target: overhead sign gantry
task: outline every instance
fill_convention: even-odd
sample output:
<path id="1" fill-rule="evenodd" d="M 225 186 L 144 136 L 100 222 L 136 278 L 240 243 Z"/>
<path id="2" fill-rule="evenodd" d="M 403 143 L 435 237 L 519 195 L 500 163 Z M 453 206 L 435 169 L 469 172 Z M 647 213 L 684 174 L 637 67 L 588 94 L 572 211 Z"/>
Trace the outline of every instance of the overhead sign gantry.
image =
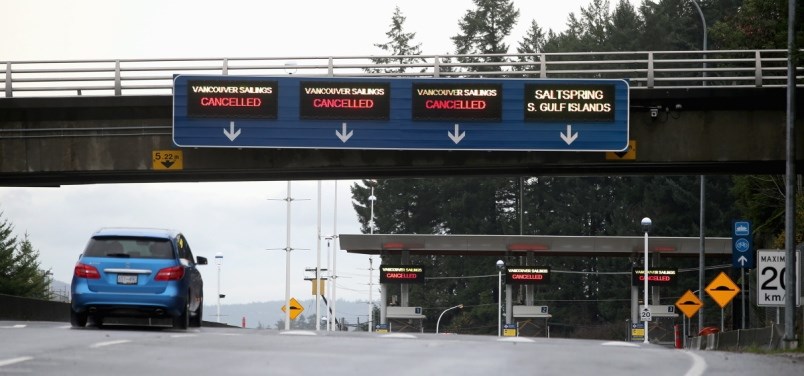
<path id="1" fill-rule="evenodd" d="M 236 148 L 302 148 L 325 149 L 542 151 L 623 151 L 628 147 L 629 123 L 629 86 L 625 80 L 464 79 L 454 78 L 445 79 L 369 78 L 200 76 L 178 75 L 174 78 L 173 117 L 173 140 L 177 146 L 187 147 Z"/>

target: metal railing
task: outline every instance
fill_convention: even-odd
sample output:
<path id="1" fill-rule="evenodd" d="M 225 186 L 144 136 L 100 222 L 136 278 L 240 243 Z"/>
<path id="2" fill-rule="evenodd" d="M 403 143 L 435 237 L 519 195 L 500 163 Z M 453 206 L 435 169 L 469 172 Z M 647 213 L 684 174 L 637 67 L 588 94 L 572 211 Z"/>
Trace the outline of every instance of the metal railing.
<path id="1" fill-rule="evenodd" d="M 613 78 L 630 80 L 631 89 L 770 87 L 786 87 L 787 50 L 713 50 L 705 51 L 602 52 L 472 55 L 358 56 L 305 57 L 155 59 L 36 61 L 0 61 L 0 78 L 4 83 L 4 97 L 61 96 L 91 95 L 102 96 L 143 95 L 172 95 L 172 77 L 178 74 L 209 75 L 268 76 L 297 74 L 307 76 L 342 77 L 379 77 L 546 78 L 564 79 L 575 78 L 597 79 Z M 796 86 L 804 86 L 804 68 L 797 67 Z M 375 63 L 379 58 L 386 63 Z"/>

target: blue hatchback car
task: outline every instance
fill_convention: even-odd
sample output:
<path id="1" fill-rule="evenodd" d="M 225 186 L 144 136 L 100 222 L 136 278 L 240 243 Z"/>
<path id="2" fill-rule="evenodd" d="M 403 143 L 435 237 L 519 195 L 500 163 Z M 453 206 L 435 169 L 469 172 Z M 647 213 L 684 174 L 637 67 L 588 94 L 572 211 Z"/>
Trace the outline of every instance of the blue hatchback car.
<path id="1" fill-rule="evenodd" d="M 200 327 L 203 307 L 203 282 L 197 266 L 207 264 L 207 259 L 203 257 L 194 258 L 187 240 L 180 232 L 163 229 L 131 228 L 103 228 L 93 234 L 75 267 L 71 287 L 71 323 L 73 327 L 85 327 L 89 319 L 98 326 L 102 325 L 105 317 L 135 317 L 172 318 L 173 328 L 186 329 L 191 326 Z"/>

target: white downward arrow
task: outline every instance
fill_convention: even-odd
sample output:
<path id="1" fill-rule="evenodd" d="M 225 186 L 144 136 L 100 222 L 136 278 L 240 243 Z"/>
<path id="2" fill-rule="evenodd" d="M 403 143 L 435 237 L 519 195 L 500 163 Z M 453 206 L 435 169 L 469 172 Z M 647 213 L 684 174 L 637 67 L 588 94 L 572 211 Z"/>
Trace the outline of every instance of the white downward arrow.
<path id="1" fill-rule="evenodd" d="M 342 123 L 342 132 L 337 130 L 335 132 L 337 137 L 344 143 L 345 143 L 352 137 L 353 133 L 353 131 L 348 131 L 347 133 L 347 123 L 343 122 L 345 123 Z"/>
<path id="2" fill-rule="evenodd" d="M 569 123 L 566 127 L 566 134 L 562 132 L 563 133 L 560 133 L 561 138 L 569 145 L 573 143 L 578 137 L 578 132 L 572 133 L 572 129 L 570 124 Z"/>
<path id="3" fill-rule="evenodd" d="M 456 144 L 457 144 L 466 136 L 465 132 L 460 132 L 459 125 L 459 124 L 455 124 L 454 127 L 454 133 L 448 131 L 448 134 L 451 140 Z"/>
<path id="4" fill-rule="evenodd" d="M 230 125 L 230 129 L 228 130 L 224 128 L 223 132 L 232 142 L 240 135 L 241 131 L 240 129 L 235 130 L 235 122 L 231 120 Z"/>

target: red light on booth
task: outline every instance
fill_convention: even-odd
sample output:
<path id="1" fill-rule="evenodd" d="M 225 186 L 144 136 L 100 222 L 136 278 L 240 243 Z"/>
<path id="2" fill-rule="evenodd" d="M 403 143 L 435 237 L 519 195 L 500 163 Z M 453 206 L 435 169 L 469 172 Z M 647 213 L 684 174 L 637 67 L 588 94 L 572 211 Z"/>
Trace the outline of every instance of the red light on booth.
<path id="1" fill-rule="evenodd" d="M 514 243 L 516 244 L 511 244 L 506 247 L 510 251 L 540 251 L 549 250 L 549 247 L 543 244 L 521 243 Z"/>

